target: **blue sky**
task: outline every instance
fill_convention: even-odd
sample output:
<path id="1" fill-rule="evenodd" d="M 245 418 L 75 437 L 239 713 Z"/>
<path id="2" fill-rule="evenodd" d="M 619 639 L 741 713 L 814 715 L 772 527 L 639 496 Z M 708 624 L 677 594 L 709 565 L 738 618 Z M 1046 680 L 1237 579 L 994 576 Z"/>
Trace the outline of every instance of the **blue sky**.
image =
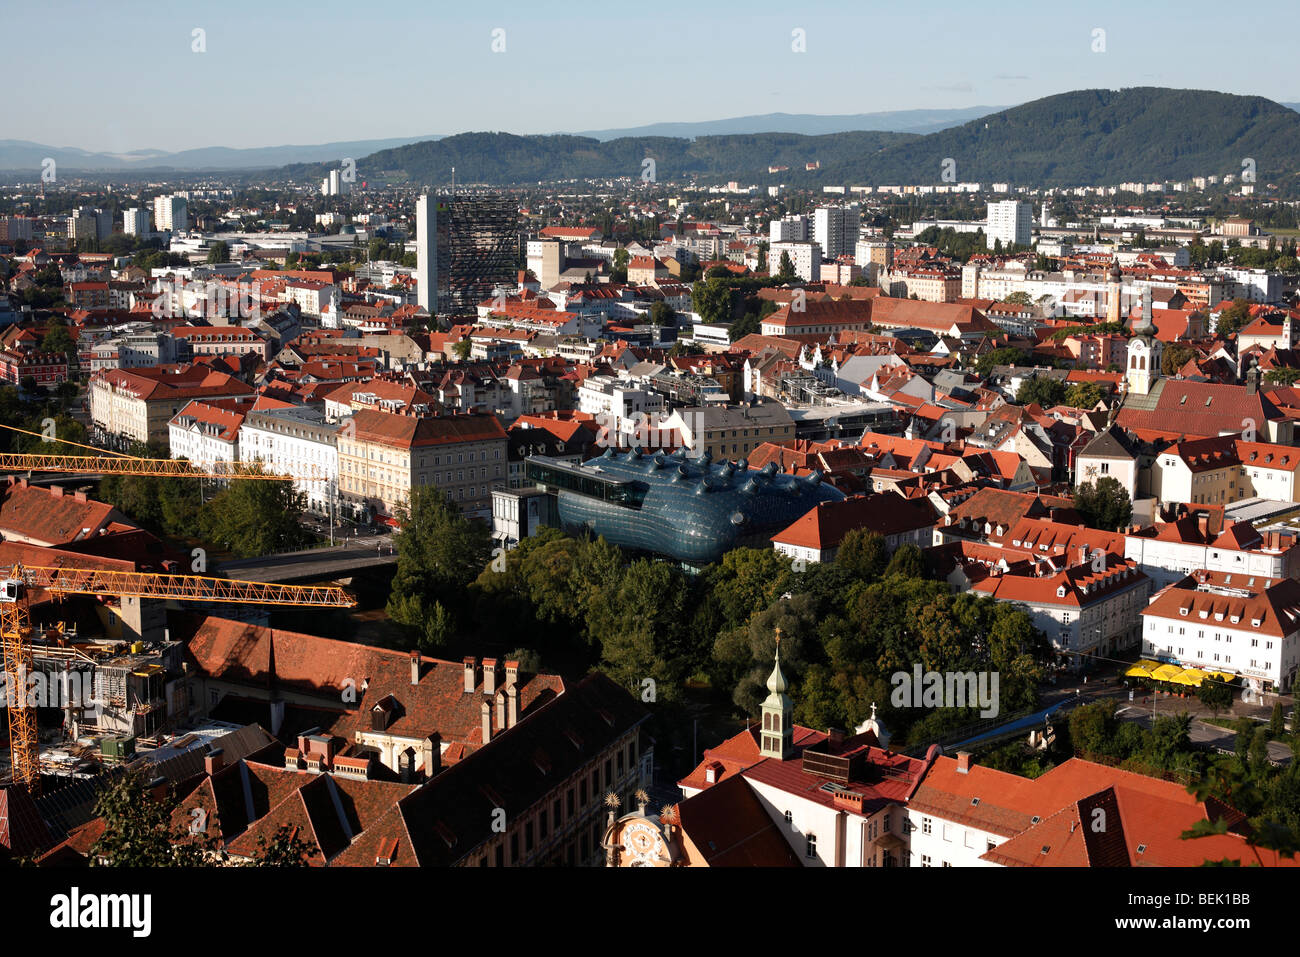
<path id="1" fill-rule="evenodd" d="M 1188 86 L 1300 102 L 1293 48 L 1300 4 L 1262 0 L 1239 5 L 1205 2 L 1097 2 L 903 3 L 864 0 L 848 3 L 703 0 L 685 4 L 574 0 L 482 3 L 405 0 L 287 3 L 276 0 L 168 0 L 46 0 L 5 6 L 4 21 L 10 69 L 0 107 L 0 137 L 101 151 L 262 146 L 484 130 L 538 134 L 779 112 L 824 114 L 1014 104 L 1081 87 Z M 206 53 L 192 53 L 194 28 L 206 30 Z M 805 30 L 806 53 L 792 52 L 792 30 Z M 1105 30 L 1105 53 L 1093 53 L 1093 30 Z M 504 30 L 505 52 L 493 53 L 493 30 Z"/>

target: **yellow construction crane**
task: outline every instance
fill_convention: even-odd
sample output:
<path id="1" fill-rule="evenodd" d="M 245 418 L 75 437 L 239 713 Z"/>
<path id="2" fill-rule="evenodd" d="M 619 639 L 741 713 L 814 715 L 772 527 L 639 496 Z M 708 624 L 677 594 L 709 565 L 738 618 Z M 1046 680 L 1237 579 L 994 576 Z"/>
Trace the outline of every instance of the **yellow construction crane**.
<path id="1" fill-rule="evenodd" d="M 93 455 L 70 455 L 43 453 L 0 453 L 0 471 L 23 471 L 90 474 L 135 475 L 161 477 L 244 479 L 279 481 L 319 481 L 327 479 L 328 475 L 311 466 L 296 476 L 267 472 L 259 462 L 215 462 L 212 468 L 198 467 L 183 459 L 159 459 L 143 458 L 105 450 L 64 439 L 52 438 L 10 425 L 0 424 L 1 429 L 43 439 L 47 442 L 73 446 L 97 453 Z"/>
<path id="2" fill-rule="evenodd" d="M 318 481 L 326 477 L 312 469 L 301 475 L 295 476 L 266 472 L 258 462 L 216 462 L 212 468 L 200 468 L 183 459 L 157 459 L 101 456 L 72 456 L 51 454 L 0 453 L 0 471 L 22 471 L 114 475 L 135 475 L 160 477 L 242 479 L 281 481 Z"/>
<path id="3" fill-rule="evenodd" d="M 42 589 L 60 598 L 70 595 L 128 597 L 247 604 L 349 608 L 357 603 L 344 589 L 336 586 L 300 586 L 232 580 L 198 576 L 61 567 L 15 565 L 0 568 L 0 628 L 6 677 L 13 781 L 23 783 L 33 795 L 40 791 L 39 756 L 35 708 L 27 702 L 26 678 L 33 670 L 33 652 L 27 594 L 33 589 Z"/>

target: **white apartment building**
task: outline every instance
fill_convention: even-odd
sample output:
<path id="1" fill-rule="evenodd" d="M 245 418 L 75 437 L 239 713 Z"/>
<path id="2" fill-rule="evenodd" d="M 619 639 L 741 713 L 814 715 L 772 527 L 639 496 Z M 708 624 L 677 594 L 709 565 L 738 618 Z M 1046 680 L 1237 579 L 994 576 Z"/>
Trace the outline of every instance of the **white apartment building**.
<path id="1" fill-rule="evenodd" d="M 326 196 L 336 196 L 348 193 L 350 190 L 350 183 L 345 182 L 342 178 L 342 169 L 334 169 L 329 172 L 322 184 L 322 194 Z"/>
<path id="2" fill-rule="evenodd" d="M 842 255 L 853 255 L 858 238 L 861 219 L 860 206 L 855 203 L 841 206 L 826 206 L 815 208 L 813 217 L 814 239 L 821 247 L 823 259 L 833 260 Z"/>
<path id="3" fill-rule="evenodd" d="M 768 255 L 769 272 L 774 275 L 779 271 L 782 253 L 788 253 L 796 275 L 809 283 L 820 279 L 822 256 L 822 247 L 815 242 L 801 241 L 771 242 Z"/>
<path id="4" fill-rule="evenodd" d="M 926 782 L 918 792 L 918 800 L 908 806 L 905 811 L 910 857 L 909 866 L 916 867 L 984 867 L 999 866 L 996 862 L 980 859 L 1016 833 L 1012 828 L 995 828 L 995 813 L 952 815 L 955 820 L 939 810 L 939 801 L 931 805 L 933 794 L 942 792 L 936 781 L 953 773 L 981 778 L 991 777 L 993 772 L 971 764 L 969 754 L 962 752 L 955 758 L 940 756 L 936 759 L 934 783 Z M 994 798 L 996 790 L 988 785 L 983 800 Z M 981 798 L 975 798 L 970 807 L 979 809 Z M 973 779 L 968 784 L 979 787 Z"/>
<path id="5" fill-rule="evenodd" d="M 213 403 L 192 400 L 168 422 L 169 448 L 171 457 L 177 459 L 184 458 L 197 467 L 208 470 L 215 470 L 238 460 L 239 429 L 251 401 L 226 400 Z"/>
<path id="6" fill-rule="evenodd" d="M 596 416 L 597 426 L 609 430 L 608 441 L 615 442 L 618 436 L 630 434 L 639 422 L 644 422 L 644 417 L 653 417 L 657 420 L 664 410 L 664 398 L 661 394 L 631 385 L 612 376 L 589 376 L 578 389 L 579 411 Z"/>
<path id="7" fill-rule="evenodd" d="M 778 220 L 773 220 L 770 224 L 770 235 L 769 239 L 770 243 L 783 242 L 802 242 L 808 240 L 808 220 L 806 216 L 800 215 L 790 215 Z"/>
<path id="8" fill-rule="evenodd" d="M 239 459 L 244 462 L 262 462 L 268 471 L 294 476 L 294 487 L 307 496 L 309 510 L 321 514 L 329 514 L 338 478 L 338 434 L 347 422 L 328 422 L 323 412 L 310 406 L 254 411 L 246 416 L 239 432 Z"/>
<path id="9" fill-rule="evenodd" d="M 1064 662 L 1071 667 L 1079 667 L 1081 655 L 1107 655 L 1126 649 L 1136 642 L 1138 617 L 1150 593 L 1151 581 L 1133 562 L 1115 555 L 1104 555 L 1095 567 L 1088 549 L 1083 547 L 1075 565 L 1052 574 L 993 574 L 974 583 L 971 590 L 1001 601 L 1024 605 L 1036 627 L 1066 656 Z"/>
<path id="10" fill-rule="evenodd" d="M 137 207 L 124 211 L 124 235 L 147 236 L 150 232 L 150 213 L 148 209 Z"/>
<path id="11" fill-rule="evenodd" d="M 1128 533 L 1125 537 L 1125 557 L 1138 563 L 1158 589 L 1181 580 L 1193 572 L 1202 569 L 1236 576 L 1247 581 L 1296 577 L 1300 572 L 1300 550 L 1293 535 L 1275 530 L 1260 533 L 1249 522 L 1236 522 L 1217 532 L 1209 523 L 1209 516 L 1202 514 L 1167 523 L 1160 523 Z"/>
<path id="12" fill-rule="evenodd" d="M 992 250 L 999 239 L 1003 248 L 1013 244 L 1029 246 L 1032 236 L 1032 222 L 1033 212 L 1031 203 L 1014 200 L 1006 200 L 987 203 L 986 244 Z"/>
<path id="13" fill-rule="evenodd" d="M 189 228 L 187 200 L 177 195 L 167 195 L 154 198 L 154 221 L 158 230 L 170 230 L 174 232 L 183 232 Z"/>
<path id="14" fill-rule="evenodd" d="M 297 304 L 302 314 L 319 318 L 326 313 L 337 316 L 340 310 L 340 291 L 337 285 L 321 281 L 307 280 L 290 280 L 284 285 L 284 299 Z"/>
<path id="15" fill-rule="evenodd" d="M 1238 268 L 1227 267 L 1221 270 L 1234 284 L 1230 298 L 1244 298 L 1254 302 L 1269 303 L 1278 302 L 1282 299 L 1284 276 L 1280 273 L 1260 269 Z"/>
<path id="16" fill-rule="evenodd" d="M 1227 504 L 1254 497 L 1281 502 L 1296 502 L 1300 484 L 1300 449 L 1291 446 L 1260 442 L 1247 442 L 1227 436 L 1185 441 L 1169 447 L 1156 458 L 1151 467 L 1151 491 L 1162 503 Z"/>
<path id="17" fill-rule="evenodd" d="M 142 323 L 135 328 L 124 331 L 116 331 L 108 337 L 97 340 L 88 348 L 91 354 L 90 369 L 92 373 L 102 370 L 144 368 L 187 361 L 191 356 L 188 343 L 183 340 L 178 340 L 168 333 L 154 331 Z"/>
<path id="18" fill-rule="evenodd" d="M 1276 690 L 1294 686 L 1300 630 L 1300 581 L 1291 578 L 1275 579 L 1202 570 L 1161 591 L 1143 612 L 1142 655 L 1186 667 L 1239 675 L 1256 690 Z"/>

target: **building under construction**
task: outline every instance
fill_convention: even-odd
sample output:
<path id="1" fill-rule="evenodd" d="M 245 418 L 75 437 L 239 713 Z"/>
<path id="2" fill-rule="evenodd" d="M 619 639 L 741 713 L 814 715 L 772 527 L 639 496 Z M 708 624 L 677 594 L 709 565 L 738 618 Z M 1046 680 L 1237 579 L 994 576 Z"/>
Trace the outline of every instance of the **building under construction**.
<path id="1" fill-rule="evenodd" d="M 432 272 L 428 287 L 436 291 L 436 295 L 420 302 L 432 312 L 450 317 L 474 315 L 478 304 L 493 297 L 498 289 L 512 288 L 515 282 L 519 236 L 517 204 L 514 198 L 496 194 L 471 196 L 429 196 L 419 218 L 421 253 L 420 283 Z M 424 238 L 427 234 L 436 238 L 433 248 L 425 252 Z"/>

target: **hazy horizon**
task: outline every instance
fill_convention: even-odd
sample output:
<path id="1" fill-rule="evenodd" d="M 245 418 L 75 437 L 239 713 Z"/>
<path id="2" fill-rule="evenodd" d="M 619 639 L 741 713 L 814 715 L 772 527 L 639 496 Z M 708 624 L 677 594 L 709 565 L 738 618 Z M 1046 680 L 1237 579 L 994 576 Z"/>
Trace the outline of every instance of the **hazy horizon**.
<path id="1" fill-rule="evenodd" d="M 86 0 L 53 0 L 41 5 L 15 5 L 7 11 L 7 34 L 35 39 L 11 50 L 12 80 L 0 112 L 5 138 L 100 153 L 169 152 L 225 146 L 238 149 L 401 138 L 393 129 L 415 130 L 411 138 L 489 130 L 526 134 L 615 129 L 783 113 L 827 116 L 1017 104 L 1076 89 L 1157 86 L 1263 96 L 1278 102 L 1300 101 L 1300 82 L 1293 78 L 1290 25 L 1300 19 L 1293 4 L 1267 0 L 1250 8 L 1250 21 L 1277 27 L 1250 33 L 1250 71 L 1224 52 L 1223 33 L 1208 27 L 1232 19 L 1209 2 L 1131 4 L 1102 0 L 1084 9 L 1054 9 L 1016 0 L 991 12 L 971 5 L 938 12 L 920 24 L 909 8 L 869 9 L 814 2 L 792 11 L 773 0 L 755 0 L 740 17 L 733 8 L 694 10 L 687 22 L 648 9 L 581 2 L 554 11 L 511 0 L 493 12 L 396 0 L 374 18 L 365 7 L 327 0 L 310 8 L 270 8 L 249 0 L 164 9 L 136 0 L 106 6 Z M 669 94 L 684 86 L 697 92 L 687 100 Z"/>

